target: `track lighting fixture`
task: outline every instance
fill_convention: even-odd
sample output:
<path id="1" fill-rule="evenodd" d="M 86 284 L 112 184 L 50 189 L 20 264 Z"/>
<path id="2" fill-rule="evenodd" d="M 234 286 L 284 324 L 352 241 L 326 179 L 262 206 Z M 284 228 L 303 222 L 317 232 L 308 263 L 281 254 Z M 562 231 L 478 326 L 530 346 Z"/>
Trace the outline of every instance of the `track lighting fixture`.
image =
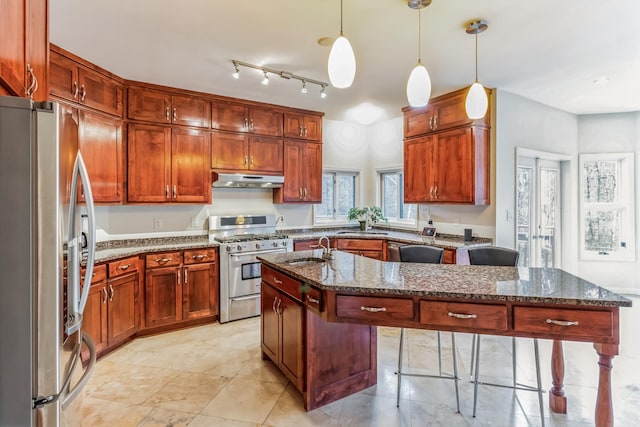
<path id="1" fill-rule="evenodd" d="M 327 94 L 326 94 L 325 90 L 329 83 L 309 78 L 291 73 L 291 72 L 264 67 L 236 60 L 231 60 L 235 70 L 232 75 L 234 78 L 239 79 L 240 74 L 239 72 L 241 66 L 261 71 L 264 77 L 261 82 L 264 86 L 269 84 L 269 74 L 276 75 L 286 80 L 294 79 L 302 82 L 302 86 L 300 90 L 301 93 L 307 93 L 307 85 L 308 83 L 317 85 L 321 87 L 320 96 L 321 98 L 325 98 Z"/>

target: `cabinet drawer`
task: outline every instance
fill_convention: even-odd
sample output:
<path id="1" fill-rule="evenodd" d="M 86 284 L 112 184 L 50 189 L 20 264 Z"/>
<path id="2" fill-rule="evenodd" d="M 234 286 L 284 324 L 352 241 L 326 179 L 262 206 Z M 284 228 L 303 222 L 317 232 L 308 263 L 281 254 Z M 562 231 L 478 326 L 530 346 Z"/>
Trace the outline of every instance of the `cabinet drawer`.
<path id="1" fill-rule="evenodd" d="M 420 323 L 437 326 L 458 327 L 462 326 L 476 329 L 507 330 L 507 307 L 502 305 L 454 303 L 435 301 L 420 301 Z"/>
<path id="2" fill-rule="evenodd" d="M 262 268 L 262 280 L 270 285 L 294 298 L 298 301 L 302 302 L 302 287 L 301 283 L 270 268 L 263 265 Z"/>
<path id="3" fill-rule="evenodd" d="M 337 316 L 367 320 L 412 320 L 414 317 L 414 304 L 412 299 L 403 298 L 363 297 L 339 295 L 336 298 L 337 312 Z"/>
<path id="4" fill-rule="evenodd" d="M 165 267 L 171 266 L 175 266 L 180 264 L 182 259 L 180 252 L 170 252 L 166 253 L 157 253 L 146 255 L 145 260 L 146 264 L 146 268 Z"/>
<path id="5" fill-rule="evenodd" d="M 209 262 L 214 262 L 216 258 L 216 249 L 200 249 L 196 250 L 190 250 L 184 252 L 184 264 L 188 265 L 189 264 Z"/>
<path id="6" fill-rule="evenodd" d="M 519 307 L 514 307 L 514 331 L 532 332 L 584 337 L 612 337 L 614 334 L 614 326 L 613 312 L 605 311 L 564 309 Z"/>
<path id="7" fill-rule="evenodd" d="M 308 309 L 314 311 L 318 313 L 322 312 L 322 295 L 321 291 L 315 288 L 311 287 L 307 287 L 306 291 L 305 302 Z"/>
<path id="8" fill-rule="evenodd" d="M 138 265 L 139 257 L 131 257 L 117 261 L 108 263 L 109 277 L 112 278 L 124 274 L 132 272 L 138 270 Z"/>
<path id="9" fill-rule="evenodd" d="M 384 242 L 381 240 L 355 239 L 338 239 L 338 243 L 337 245 L 338 249 L 355 250 L 380 251 L 382 251 Z"/>
<path id="10" fill-rule="evenodd" d="M 98 265 L 95 265 L 93 271 L 91 282 L 91 284 L 104 280 L 106 280 L 107 276 L 107 271 L 106 264 L 102 264 Z M 84 281 L 85 269 L 86 268 L 82 268 L 81 272 L 81 276 L 83 282 Z"/>

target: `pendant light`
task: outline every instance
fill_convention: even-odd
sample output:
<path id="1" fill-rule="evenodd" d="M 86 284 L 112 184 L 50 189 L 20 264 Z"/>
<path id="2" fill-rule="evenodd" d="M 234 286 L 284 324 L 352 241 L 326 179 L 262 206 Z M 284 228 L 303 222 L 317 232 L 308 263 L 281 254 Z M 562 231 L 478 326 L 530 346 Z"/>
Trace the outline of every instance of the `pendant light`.
<path id="1" fill-rule="evenodd" d="M 421 61 L 421 9 L 429 5 L 432 0 L 413 1 L 409 0 L 408 6 L 414 9 L 418 9 L 419 32 L 418 33 L 418 61 L 411 72 L 407 82 L 406 93 L 408 102 L 411 107 L 421 107 L 427 105 L 431 94 L 431 82 L 430 77 L 426 68 Z"/>
<path id="2" fill-rule="evenodd" d="M 470 88 L 466 98 L 465 107 L 467 114 L 470 119 L 479 119 L 485 116 L 488 106 L 488 100 L 486 92 L 482 84 L 478 83 L 478 34 L 484 32 L 488 27 L 486 20 L 474 20 L 469 23 L 466 28 L 466 34 L 475 34 L 475 81 Z"/>
<path id="3" fill-rule="evenodd" d="M 328 60 L 328 73 L 331 84 L 337 88 L 346 88 L 350 87 L 354 80 L 356 69 L 356 64 L 354 52 L 350 43 L 343 33 L 343 1 L 341 0 L 340 25 L 340 36 L 334 42 L 331 49 Z"/>

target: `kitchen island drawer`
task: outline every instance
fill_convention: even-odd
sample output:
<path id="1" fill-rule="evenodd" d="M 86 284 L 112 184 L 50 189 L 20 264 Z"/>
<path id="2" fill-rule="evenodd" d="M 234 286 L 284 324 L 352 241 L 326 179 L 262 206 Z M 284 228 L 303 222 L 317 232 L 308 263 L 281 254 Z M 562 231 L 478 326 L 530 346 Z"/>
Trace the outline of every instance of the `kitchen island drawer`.
<path id="1" fill-rule="evenodd" d="M 351 239 L 341 238 L 337 240 L 337 247 L 340 251 L 343 249 L 351 251 L 355 250 L 374 251 L 382 251 L 384 248 L 384 240 L 375 239 Z"/>
<path id="2" fill-rule="evenodd" d="M 529 307 L 521 307 L 515 306 L 513 310 L 514 316 L 514 330 L 520 332 L 527 332 L 542 333 L 563 336 L 588 337 L 601 337 L 608 338 L 614 336 L 614 315 L 612 311 L 596 310 L 585 310 Z"/>
<path id="3" fill-rule="evenodd" d="M 172 266 L 176 266 L 180 264 L 182 260 L 181 252 L 169 252 L 165 253 L 155 253 L 146 255 L 146 268 L 165 267 Z"/>
<path id="4" fill-rule="evenodd" d="M 117 276 L 135 271 L 138 269 L 139 257 L 132 257 L 124 259 L 117 261 L 108 263 L 109 276 L 110 278 L 117 277 Z"/>
<path id="5" fill-rule="evenodd" d="M 507 307 L 503 305 L 463 303 L 454 303 L 438 301 L 423 301 L 420 301 L 420 323 L 429 325 L 453 327 L 467 327 L 471 329 L 476 329 L 507 330 L 508 323 L 507 318 Z"/>
<path id="6" fill-rule="evenodd" d="M 215 262 L 216 256 L 216 249 L 199 249 L 197 250 L 192 250 L 184 251 L 184 263 L 185 265 L 197 263 Z"/>
<path id="7" fill-rule="evenodd" d="M 306 297 L 305 295 L 306 305 L 307 309 L 320 313 L 322 312 L 322 295 L 321 291 L 313 287 L 307 286 L 306 291 Z"/>
<path id="8" fill-rule="evenodd" d="M 262 280 L 277 289 L 287 294 L 298 301 L 302 303 L 302 284 L 295 280 L 264 265 L 262 265 Z"/>
<path id="9" fill-rule="evenodd" d="M 394 298 L 336 295 L 336 308 L 337 316 L 341 317 L 359 319 L 376 321 L 385 320 L 413 320 L 414 316 L 414 304 L 413 299 L 407 298 Z"/>

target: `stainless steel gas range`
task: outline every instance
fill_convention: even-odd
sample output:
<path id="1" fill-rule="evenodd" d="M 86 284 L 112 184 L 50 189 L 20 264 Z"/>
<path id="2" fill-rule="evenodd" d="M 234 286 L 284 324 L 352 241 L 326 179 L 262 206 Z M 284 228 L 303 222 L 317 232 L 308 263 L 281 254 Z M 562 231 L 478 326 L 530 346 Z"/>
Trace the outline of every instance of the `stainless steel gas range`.
<path id="1" fill-rule="evenodd" d="M 293 250 L 292 240 L 285 235 L 276 232 L 276 226 L 275 215 L 245 215 L 241 216 L 209 216 L 209 241 L 220 243 L 220 323 L 260 315 L 260 292 L 261 274 L 260 263 L 256 257 L 267 253 L 288 252 Z"/>

